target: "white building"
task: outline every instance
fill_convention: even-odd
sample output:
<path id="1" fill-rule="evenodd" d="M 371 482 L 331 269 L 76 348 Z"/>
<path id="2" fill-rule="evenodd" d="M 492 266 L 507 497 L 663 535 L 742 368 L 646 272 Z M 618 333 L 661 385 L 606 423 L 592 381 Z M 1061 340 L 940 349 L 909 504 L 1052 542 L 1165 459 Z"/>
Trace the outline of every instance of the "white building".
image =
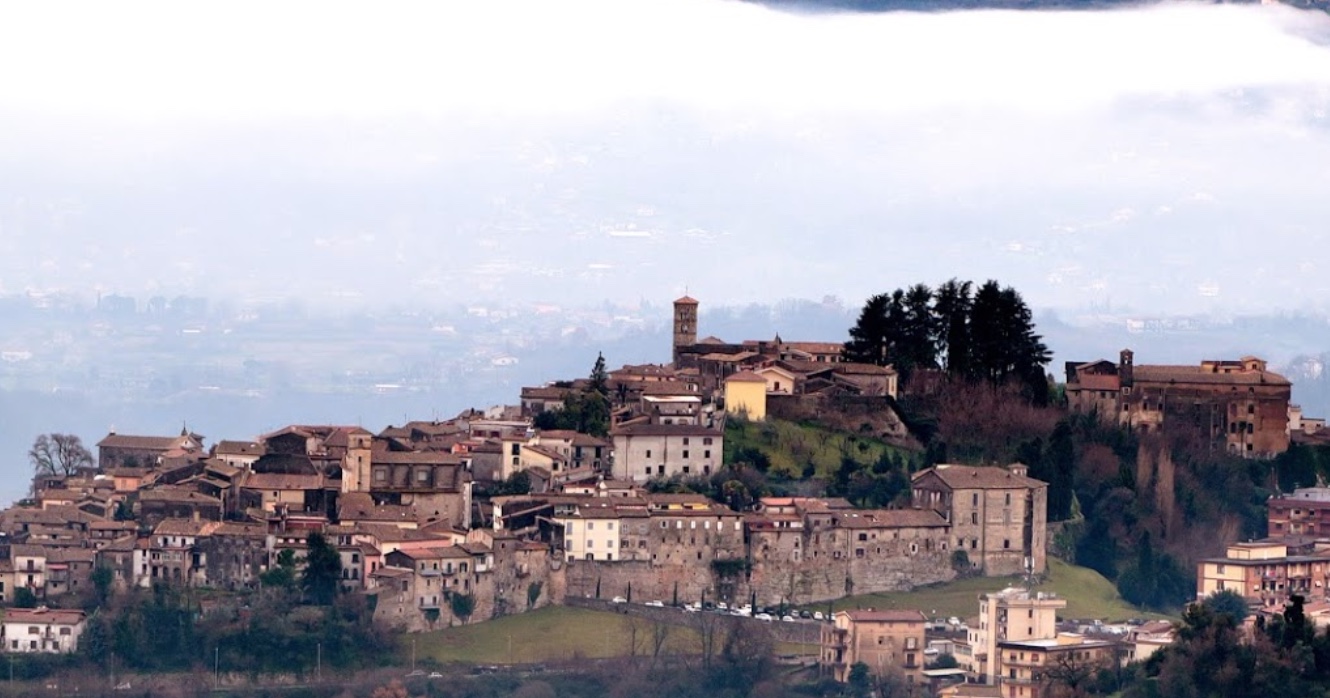
<path id="1" fill-rule="evenodd" d="M 79 609 L 50 609 L 44 606 L 34 609 L 7 609 L 0 625 L 0 636 L 3 640 L 5 651 L 21 653 L 71 653 L 77 651 L 79 639 L 85 629 L 85 614 Z"/>
<path id="2" fill-rule="evenodd" d="M 710 475 L 721 467 L 723 452 L 723 430 L 704 426 L 680 424 L 637 424 L 613 428 L 611 434 L 614 441 L 614 455 L 613 474 L 615 479 L 637 482 L 645 482 L 653 478 L 666 478 L 678 475 L 689 477 Z"/>

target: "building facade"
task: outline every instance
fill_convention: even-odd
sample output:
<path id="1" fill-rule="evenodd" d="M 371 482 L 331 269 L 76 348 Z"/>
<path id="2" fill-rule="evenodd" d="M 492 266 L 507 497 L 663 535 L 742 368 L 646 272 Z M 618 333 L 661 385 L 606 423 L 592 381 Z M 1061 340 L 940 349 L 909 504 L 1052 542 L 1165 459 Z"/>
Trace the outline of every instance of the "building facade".
<path id="1" fill-rule="evenodd" d="M 888 610 L 881 611 L 857 609 L 834 613 L 831 624 L 823 626 L 821 632 L 820 664 L 825 673 L 842 682 L 847 681 L 852 667 L 859 662 L 865 664 L 873 674 L 879 676 L 900 675 L 910 684 L 919 683 L 922 678 L 926 619 L 922 611 Z"/>
<path id="2" fill-rule="evenodd" d="M 912 478 L 913 506 L 918 509 L 931 509 L 938 512 L 949 524 L 953 550 L 965 552 L 971 566 L 991 576 L 1022 574 L 1041 574 L 1046 570 L 1047 484 L 1028 477 L 1025 465 L 1015 464 L 1005 467 L 978 467 L 942 464 L 917 473 Z"/>
<path id="3" fill-rule="evenodd" d="M 1224 447 L 1227 452 L 1245 457 L 1270 457 L 1288 450 L 1290 435 L 1288 427 L 1291 384 L 1286 378 L 1269 370 L 1265 361 L 1250 355 L 1237 360 L 1205 360 L 1196 365 L 1136 365 L 1131 350 L 1123 350 L 1116 364 L 1106 360 L 1066 363 L 1066 391 L 1068 407 L 1073 413 L 1096 414 L 1104 421 L 1146 431 L 1158 428 L 1166 421 L 1189 426 Z"/>

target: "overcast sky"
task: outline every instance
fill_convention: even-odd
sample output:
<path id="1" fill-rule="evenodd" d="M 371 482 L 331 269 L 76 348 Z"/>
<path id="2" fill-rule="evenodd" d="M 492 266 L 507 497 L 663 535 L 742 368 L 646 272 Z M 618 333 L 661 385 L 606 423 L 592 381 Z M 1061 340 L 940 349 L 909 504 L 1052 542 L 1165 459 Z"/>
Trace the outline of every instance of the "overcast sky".
<path id="1" fill-rule="evenodd" d="M 293 296 L 316 303 L 449 303 L 506 298 L 567 304 L 693 294 L 719 304 L 835 294 L 855 304 L 870 293 L 916 281 L 995 277 L 1015 285 L 1036 305 L 1192 312 L 1320 307 L 1330 288 L 1326 227 L 1330 217 L 1330 17 L 1278 7 L 1175 4 L 1097 12 L 984 12 L 807 15 L 720 0 L 531 1 L 467 3 L 0 3 L 0 291 L 65 290 L 242 298 Z"/>

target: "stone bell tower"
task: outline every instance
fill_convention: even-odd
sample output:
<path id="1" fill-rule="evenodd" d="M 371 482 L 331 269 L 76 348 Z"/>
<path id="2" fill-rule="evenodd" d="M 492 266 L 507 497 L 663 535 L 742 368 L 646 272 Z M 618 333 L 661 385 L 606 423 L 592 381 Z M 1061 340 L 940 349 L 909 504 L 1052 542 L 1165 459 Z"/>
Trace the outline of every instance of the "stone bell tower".
<path id="1" fill-rule="evenodd" d="M 674 301 L 672 361 L 677 369 L 680 365 L 681 357 L 681 349 L 695 345 L 697 341 L 697 321 L 698 301 L 688 296 L 685 296 Z"/>

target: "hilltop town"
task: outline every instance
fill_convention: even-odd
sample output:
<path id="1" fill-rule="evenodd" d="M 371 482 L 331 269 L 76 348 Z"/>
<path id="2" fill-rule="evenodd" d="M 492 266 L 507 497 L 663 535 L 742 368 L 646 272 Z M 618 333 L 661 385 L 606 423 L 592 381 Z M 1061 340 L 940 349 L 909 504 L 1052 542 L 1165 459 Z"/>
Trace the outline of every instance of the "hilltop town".
<path id="1" fill-rule="evenodd" d="M 1066 600 L 1011 583 L 1045 576 L 1058 524 L 1050 522 L 1050 487 L 1019 462 L 975 466 L 939 461 L 910 473 L 907 492 L 890 505 L 864 509 L 841 496 L 751 496 L 726 451 L 728 427 L 777 420 L 812 420 L 906 450 L 919 446 L 899 409 L 900 377 L 894 366 L 849 361 L 842 342 L 773 339 L 732 342 L 698 334 L 698 300 L 675 300 L 670 362 L 609 369 L 599 359 L 589 376 L 522 388 L 515 405 L 369 430 L 360 426 L 294 424 L 252 439 L 208 441 L 187 427 L 170 436 L 109 433 L 81 455 L 76 438 L 55 434 L 37 439 L 32 496 L 0 513 L 0 601 L 9 606 L 2 625 L 6 653 L 62 653 L 76 650 L 89 622 L 82 601 L 90 595 L 162 586 L 240 594 L 259 589 L 275 570 L 311 555 L 311 533 L 337 551 L 340 591 L 368 598 L 376 626 L 417 633 L 568 603 L 668 605 L 695 612 L 720 608 L 754 620 L 766 608 L 794 623 L 822 623 L 820 664 L 841 681 L 856 663 L 937 687 L 960 678 L 986 687 L 1010 683 L 1012 696 L 1038 696 L 1038 668 L 1064 654 L 1093 665 L 1143 658 L 1172 640 L 1171 624 L 1139 624 L 1106 638 L 1057 622 Z M 1146 434 L 1167 424 L 1193 430 L 1235 458 L 1270 459 L 1297 443 L 1320 443 L 1330 432 L 1290 403 L 1291 384 L 1254 357 L 1177 366 L 1137 365 L 1131 351 L 1116 360 L 1066 363 L 1065 411 Z M 1307 613 L 1330 625 L 1330 501 L 1330 489 L 1304 488 L 1269 501 L 1269 539 L 1239 542 L 1197 568 L 1197 596 L 1233 591 L 1264 612 L 1277 614 L 1295 593 L 1307 597 Z M 793 610 L 855 594 L 906 590 L 973 576 L 994 577 L 993 592 L 976 599 L 977 620 L 938 621 L 918 611 L 850 610 L 819 620 Z M 717 497 L 673 485 L 721 479 Z M 927 670 L 927 656 L 955 656 L 958 666 Z"/>

